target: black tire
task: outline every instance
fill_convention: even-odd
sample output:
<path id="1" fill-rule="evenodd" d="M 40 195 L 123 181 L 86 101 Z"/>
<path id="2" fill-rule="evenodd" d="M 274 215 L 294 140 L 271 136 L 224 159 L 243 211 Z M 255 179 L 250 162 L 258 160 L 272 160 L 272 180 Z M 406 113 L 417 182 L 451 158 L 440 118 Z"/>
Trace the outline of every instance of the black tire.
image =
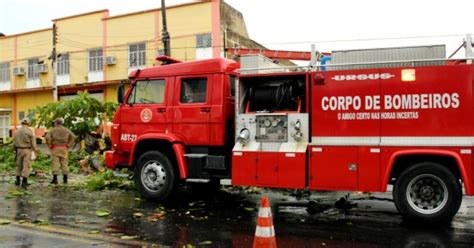
<path id="1" fill-rule="evenodd" d="M 168 158 L 163 154 L 157 151 L 148 151 L 140 156 L 134 170 L 134 178 L 136 187 L 142 196 L 147 199 L 156 200 L 164 200 L 175 190 L 175 173 L 172 165 Z"/>
<path id="2" fill-rule="evenodd" d="M 449 222 L 456 214 L 460 207 L 462 199 L 462 192 L 460 183 L 449 169 L 439 164 L 430 162 L 424 162 L 415 165 L 402 173 L 397 180 L 393 192 L 393 196 L 395 204 L 400 213 L 406 221 L 421 223 L 439 223 Z"/>

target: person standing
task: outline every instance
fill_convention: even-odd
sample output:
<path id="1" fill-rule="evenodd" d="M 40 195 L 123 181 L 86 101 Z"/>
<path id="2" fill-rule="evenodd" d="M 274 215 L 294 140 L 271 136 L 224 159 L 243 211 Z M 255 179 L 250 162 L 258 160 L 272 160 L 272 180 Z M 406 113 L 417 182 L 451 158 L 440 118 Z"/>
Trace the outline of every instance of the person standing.
<path id="1" fill-rule="evenodd" d="M 68 148 L 72 146 L 74 142 L 75 138 L 74 134 L 68 129 L 62 126 L 64 122 L 62 118 L 57 118 L 54 122 L 54 127 L 47 133 L 46 138 L 46 142 L 50 149 L 51 153 L 52 167 L 53 179 L 50 184 L 57 184 L 58 182 L 57 177 L 61 168 L 63 177 L 63 183 L 67 185 L 68 179 L 69 170 L 68 163 Z"/>
<path id="2" fill-rule="evenodd" d="M 28 178 L 30 174 L 31 170 L 31 160 L 32 152 L 37 150 L 36 139 L 32 131 L 29 127 L 29 120 L 24 118 L 21 122 L 21 127 L 14 133 L 13 138 L 13 142 L 14 150 L 16 153 L 16 178 L 15 185 L 20 185 L 20 177 L 22 177 L 22 181 L 21 183 L 24 187 L 28 186 Z"/>

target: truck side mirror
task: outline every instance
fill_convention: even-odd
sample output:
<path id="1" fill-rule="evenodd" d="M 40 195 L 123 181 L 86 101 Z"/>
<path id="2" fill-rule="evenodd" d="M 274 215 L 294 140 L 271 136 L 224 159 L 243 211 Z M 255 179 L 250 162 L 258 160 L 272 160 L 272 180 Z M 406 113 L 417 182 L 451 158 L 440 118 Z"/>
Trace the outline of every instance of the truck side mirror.
<path id="1" fill-rule="evenodd" d="M 117 94 L 117 100 L 119 104 L 122 104 L 124 100 L 123 98 L 124 98 L 125 87 L 124 84 L 120 84 L 118 87 Z"/>

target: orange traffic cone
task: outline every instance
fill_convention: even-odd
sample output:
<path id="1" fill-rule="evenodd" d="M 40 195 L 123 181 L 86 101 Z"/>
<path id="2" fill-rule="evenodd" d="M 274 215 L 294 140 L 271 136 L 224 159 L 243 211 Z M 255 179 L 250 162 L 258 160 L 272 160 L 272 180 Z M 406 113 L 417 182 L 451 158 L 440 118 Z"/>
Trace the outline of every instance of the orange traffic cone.
<path id="1" fill-rule="evenodd" d="M 257 224 L 253 246 L 253 248 L 275 248 L 277 247 L 275 235 L 270 204 L 268 197 L 262 197 L 258 214 Z"/>

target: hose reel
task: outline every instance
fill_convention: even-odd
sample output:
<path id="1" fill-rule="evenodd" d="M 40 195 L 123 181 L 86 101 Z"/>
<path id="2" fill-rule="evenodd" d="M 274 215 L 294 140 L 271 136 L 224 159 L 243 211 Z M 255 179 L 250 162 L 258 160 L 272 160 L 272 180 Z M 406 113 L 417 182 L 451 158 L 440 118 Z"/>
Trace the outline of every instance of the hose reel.
<path id="1" fill-rule="evenodd" d="M 247 109 L 247 112 L 258 112 L 263 111 L 267 112 L 282 111 L 299 111 L 303 95 L 303 91 L 296 81 L 292 81 L 276 85 L 252 86 L 249 90 L 249 97 Z"/>

